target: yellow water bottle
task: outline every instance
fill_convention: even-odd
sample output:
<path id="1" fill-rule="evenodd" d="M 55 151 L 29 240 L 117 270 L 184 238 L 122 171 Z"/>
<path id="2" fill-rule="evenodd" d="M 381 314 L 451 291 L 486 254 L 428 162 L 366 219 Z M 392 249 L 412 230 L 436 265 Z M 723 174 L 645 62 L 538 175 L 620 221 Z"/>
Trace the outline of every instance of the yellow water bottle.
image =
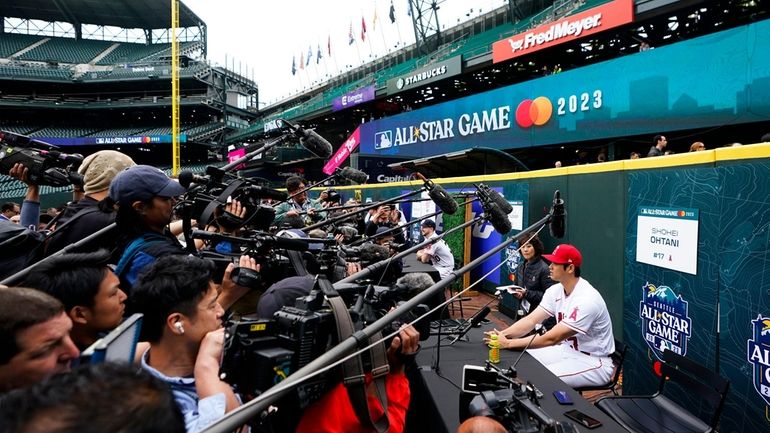
<path id="1" fill-rule="evenodd" d="M 490 340 L 488 345 L 489 347 L 489 361 L 493 363 L 500 363 L 500 349 L 501 345 L 498 339 L 498 335 L 494 334 L 490 336 Z"/>

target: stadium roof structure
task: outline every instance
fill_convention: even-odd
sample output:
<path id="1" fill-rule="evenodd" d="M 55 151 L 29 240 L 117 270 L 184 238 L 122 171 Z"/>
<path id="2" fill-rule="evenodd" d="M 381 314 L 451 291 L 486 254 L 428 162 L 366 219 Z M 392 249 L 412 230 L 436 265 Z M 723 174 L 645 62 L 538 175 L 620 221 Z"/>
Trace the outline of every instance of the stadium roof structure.
<path id="1" fill-rule="evenodd" d="M 165 29 L 170 27 L 171 19 L 171 0 L 3 0 L 0 4 L 0 16 L 27 19 L 33 19 L 51 22 L 60 21 L 76 24 L 89 24 L 127 28 L 156 29 Z M 189 8 L 180 1 L 179 17 L 180 27 L 185 28 L 198 26 L 204 22 Z"/>

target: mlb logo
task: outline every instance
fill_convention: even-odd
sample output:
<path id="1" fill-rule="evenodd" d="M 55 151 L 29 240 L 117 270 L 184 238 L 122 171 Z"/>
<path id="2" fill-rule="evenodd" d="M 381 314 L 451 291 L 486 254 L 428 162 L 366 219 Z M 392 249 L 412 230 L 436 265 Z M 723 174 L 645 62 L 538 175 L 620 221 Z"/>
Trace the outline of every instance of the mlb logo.
<path id="1" fill-rule="evenodd" d="M 384 131 L 382 132 L 378 132 L 374 134 L 375 142 L 375 149 L 386 149 L 392 146 L 392 131 Z"/>

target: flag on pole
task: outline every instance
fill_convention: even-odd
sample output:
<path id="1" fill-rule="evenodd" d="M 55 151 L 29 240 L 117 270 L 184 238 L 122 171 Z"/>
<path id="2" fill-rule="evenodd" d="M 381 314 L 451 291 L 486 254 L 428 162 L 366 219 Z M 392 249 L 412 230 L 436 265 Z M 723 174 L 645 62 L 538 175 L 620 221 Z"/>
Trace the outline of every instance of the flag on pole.
<path id="1" fill-rule="evenodd" d="M 318 45 L 316 63 L 318 64 L 322 58 L 322 52 L 320 46 L 320 42 Z"/>
<path id="2" fill-rule="evenodd" d="M 296 74 L 296 58 L 297 57 L 293 56 L 292 61 L 292 66 L 291 70 L 293 76 L 294 75 Z"/>
<path id="3" fill-rule="evenodd" d="M 306 60 L 306 67 L 310 63 L 312 55 L 312 46 L 309 45 L 308 52 Z"/>
<path id="4" fill-rule="evenodd" d="M 302 70 L 304 69 L 305 62 L 304 61 L 304 55 L 302 52 L 301 55 L 299 65 L 299 69 Z"/>
<path id="5" fill-rule="evenodd" d="M 349 35 L 349 45 L 352 45 L 355 41 L 353 31 L 352 22 L 352 20 L 350 24 Z"/>
<path id="6" fill-rule="evenodd" d="M 362 15 L 362 20 L 361 24 L 362 28 L 361 33 L 361 40 L 364 41 L 365 41 L 366 30 L 366 26 L 364 17 Z"/>
<path id="7" fill-rule="evenodd" d="M 331 56 L 331 42 L 330 35 L 328 35 L 327 46 L 328 57 L 329 56 Z"/>
<path id="8" fill-rule="evenodd" d="M 395 14 L 395 9 L 393 3 L 393 1 L 391 0 L 389 16 L 391 23 L 395 23 L 396 19 Z"/>
<path id="9" fill-rule="evenodd" d="M 375 2 L 374 8 L 375 6 L 374 14 L 372 22 L 372 30 L 375 31 L 376 31 L 376 26 L 378 18 L 376 4 Z"/>

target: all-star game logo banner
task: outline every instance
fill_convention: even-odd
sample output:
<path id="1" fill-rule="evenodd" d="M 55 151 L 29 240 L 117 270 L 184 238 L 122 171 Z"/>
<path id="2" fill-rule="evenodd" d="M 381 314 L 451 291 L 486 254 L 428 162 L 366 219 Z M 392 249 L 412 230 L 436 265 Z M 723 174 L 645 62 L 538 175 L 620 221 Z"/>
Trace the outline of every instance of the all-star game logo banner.
<path id="1" fill-rule="evenodd" d="M 662 285 L 656 286 L 648 282 L 642 289 L 642 299 L 640 303 L 640 317 L 642 321 L 642 332 L 645 342 L 659 360 L 663 361 L 663 353 L 666 348 L 680 355 L 685 356 L 687 351 L 687 344 L 692 332 L 692 323 L 688 313 L 688 302 L 682 299 L 681 295 L 676 295 L 670 287 Z"/>

